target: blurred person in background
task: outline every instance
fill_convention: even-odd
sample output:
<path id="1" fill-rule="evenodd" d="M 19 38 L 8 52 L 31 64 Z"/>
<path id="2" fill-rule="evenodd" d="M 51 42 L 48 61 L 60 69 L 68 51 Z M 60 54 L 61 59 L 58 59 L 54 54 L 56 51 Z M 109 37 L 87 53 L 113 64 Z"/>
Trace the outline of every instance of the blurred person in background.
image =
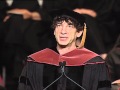
<path id="1" fill-rule="evenodd" d="M 118 37 L 116 40 L 116 41 L 113 48 L 110 50 L 105 60 L 106 60 L 106 62 L 108 65 L 110 72 L 111 78 L 112 84 L 111 82 L 112 86 L 112 90 L 120 90 L 120 26 L 119 28 L 120 22 L 119 24 L 120 18 L 120 0 L 115 0 L 114 9 L 116 11 L 112 12 L 114 13 L 114 18 L 115 16 L 118 31 L 119 36 Z"/>
<path id="2" fill-rule="evenodd" d="M 49 30 L 50 24 L 49 16 L 47 12 L 51 10 L 56 8 L 60 8 L 67 7 L 67 6 L 64 0 L 51 0 L 53 1 L 47 0 L 6 0 L 6 3 L 8 3 L 7 8 L 6 15 L 2 22 L 3 24 L 1 31 L 4 39 L 3 40 L 3 44 L 1 52 L 2 52 L 1 56 L 1 60 L 3 61 L 5 65 L 7 70 L 7 81 L 9 81 L 8 79 L 13 79 L 13 78 L 18 80 L 18 77 L 20 73 L 26 59 L 26 56 L 32 53 L 45 48 L 48 47 L 53 46 L 55 45 L 53 35 L 51 35 L 51 30 Z M 13 90 L 13 87 L 9 87 Z M 6 82 L 8 83 L 10 82 Z"/>
<path id="3" fill-rule="evenodd" d="M 3 43 L 3 39 L 4 39 L 2 31 L 3 21 L 6 15 L 7 6 L 7 2 L 6 4 L 5 0 L 0 0 L 0 90 L 5 90 L 5 70 L 3 62 L 1 58 L 2 51 Z"/>
<path id="4" fill-rule="evenodd" d="M 120 34 L 116 42 L 114 47 L 108 54 L 105 60 L 108 65 L 110 73 L 112 84 L 111 82 L 112 86 L 112 90 L 119 90 L 120 88 Z"/>

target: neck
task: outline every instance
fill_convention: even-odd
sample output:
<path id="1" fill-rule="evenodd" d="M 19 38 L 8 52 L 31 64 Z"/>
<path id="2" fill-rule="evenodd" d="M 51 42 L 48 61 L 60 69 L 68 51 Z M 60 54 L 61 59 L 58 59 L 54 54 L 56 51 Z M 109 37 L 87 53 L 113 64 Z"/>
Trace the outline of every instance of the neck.
<path id="1" fill-rule="evenodd" d="M 60 54 L 61 55 L 69 52 L 77 48 L 75 47 L 77 46 L 69 46 L 71 47 L 66 46 L 68 47 L 64 46 L 57 45 L 57 49 Z"/>

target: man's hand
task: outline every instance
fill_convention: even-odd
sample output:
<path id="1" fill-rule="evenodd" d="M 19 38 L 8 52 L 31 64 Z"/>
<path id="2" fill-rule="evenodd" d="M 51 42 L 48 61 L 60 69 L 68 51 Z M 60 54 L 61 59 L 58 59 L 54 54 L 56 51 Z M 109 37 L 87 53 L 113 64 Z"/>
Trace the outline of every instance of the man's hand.
<path id="1" fill-rule="evenodd" d="M 117 80 L 111 83 L 114 84 L 119 84 L 120 86 L 120 79 Z"/>
<path id="2" fill-rule="evenodd" d="M 32 12 L 32 20 L 41 20 L 41 17 L 39 13 L 37 12 Z"/>
<path id="3" fill-rule="evenodd" d="M 81 9 L 79 8 L 75 8 L 77 9 L 72 10 L 81 14 L 86 14 L 94 18 L 98 15 L 97 14 L 94 10 L 82 8 Z"/>
<path id="4" fill-rule="evenodd" d="M 26 9 L 14 9 L 7 11 L 8 14 L 12 13 L 10 14 L 18 14 L 23 15 L 24 20 L 25 19 L 29 19 L 32 18 L 32 13 Z"/>

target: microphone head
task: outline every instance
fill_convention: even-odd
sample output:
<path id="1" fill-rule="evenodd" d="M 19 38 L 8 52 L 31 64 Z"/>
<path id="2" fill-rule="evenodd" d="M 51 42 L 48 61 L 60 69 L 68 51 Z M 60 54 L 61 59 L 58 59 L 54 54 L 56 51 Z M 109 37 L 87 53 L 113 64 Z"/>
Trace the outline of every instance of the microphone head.
<path id="1" fill-rule="evenodd" d="M 66 61 L 63 61 L 63 66 L 66 66 Z"/>
<path id="2" fill-rule="evenodd" d="M 65 66 L 66 65 L 66 61 L 62 61 L 64 62 L 59 62 L 60 67 L 61 66 Z"/>

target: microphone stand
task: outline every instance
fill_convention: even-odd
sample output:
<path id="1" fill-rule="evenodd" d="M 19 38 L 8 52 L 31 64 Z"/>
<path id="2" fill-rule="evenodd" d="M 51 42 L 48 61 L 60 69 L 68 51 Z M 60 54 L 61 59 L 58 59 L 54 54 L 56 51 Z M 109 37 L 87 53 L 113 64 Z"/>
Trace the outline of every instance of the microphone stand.
<path id="1" fill-rule="evenodd" d="M 59 80 L 63 75 L 69 80 L 81 88 L 83 89 L 81 90 L 86 90 L 86 89 L 73 80 L 67 76 L 65 72 L 65 68 L 66 62 L 65 61 L 61 62 L 59 64 L 61 67 L 62 74 L 56 79 L 46 87 L 42 90 L 45 90 L 51 86 L 53 84 Z"/>

